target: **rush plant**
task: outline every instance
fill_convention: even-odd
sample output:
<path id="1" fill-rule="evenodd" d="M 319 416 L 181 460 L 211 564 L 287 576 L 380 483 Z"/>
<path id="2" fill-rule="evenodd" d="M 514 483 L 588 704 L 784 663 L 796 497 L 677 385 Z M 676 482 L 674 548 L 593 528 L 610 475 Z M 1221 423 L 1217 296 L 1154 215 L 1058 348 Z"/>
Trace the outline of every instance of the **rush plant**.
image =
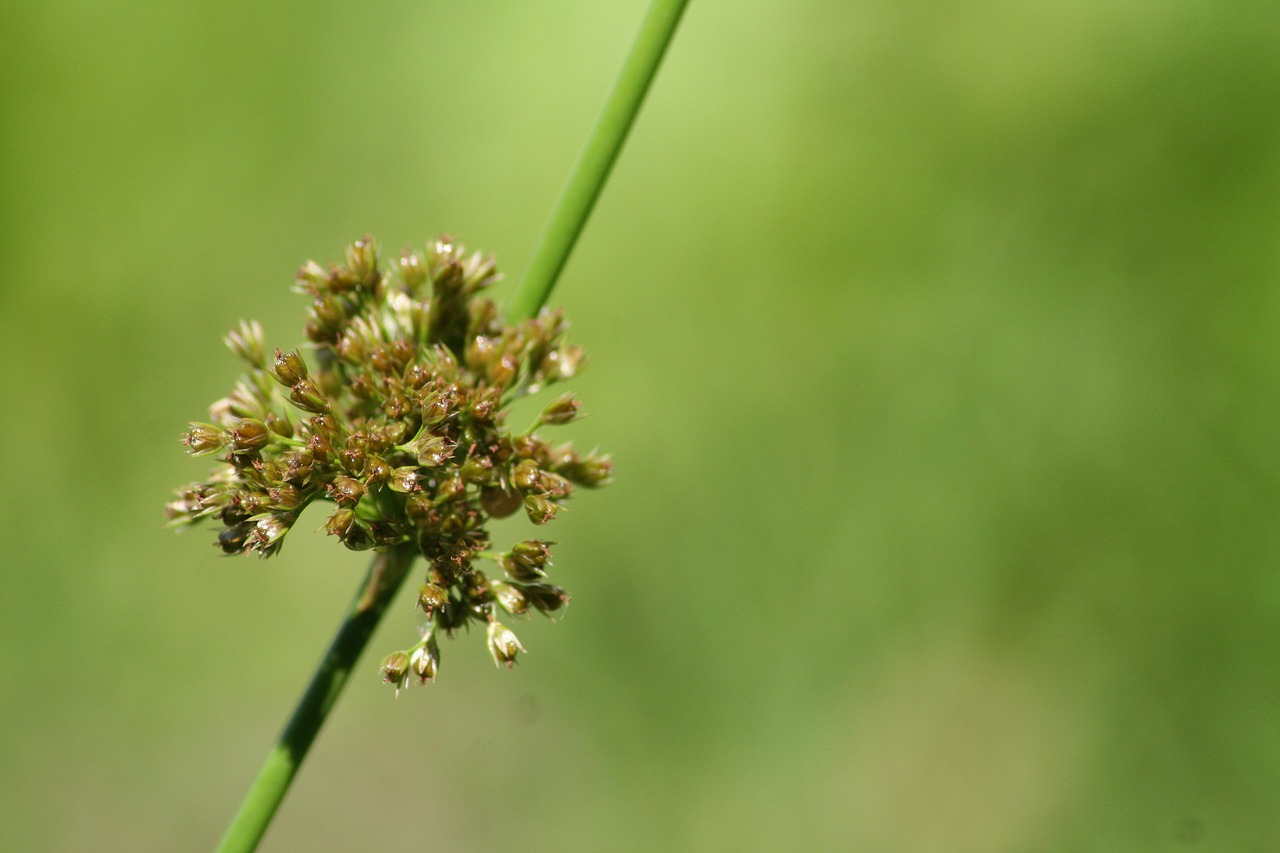
<path id="1" fill-rule="evenodd" d="M 310 351 L 269 351 L 257 322 L 242 322 L 225 340 L 246 370 L 229 394 L 212 405 L 209 421 L 192 423 L 182 439 L 189 453 L 219 460 L 206 480 L 183 487 L 166 509 L 173 525 L 217 524 L 217 545 L 228 554 L 274 555 L 306 506 L 326 506 L 325 530 L 349 549 L 373 551 L 373 561 L 333 639 L 218 848 L 235 852 L 255 849 L 368 640 L 420 556 L 426 565 L 415 601 L 427 624 L 418 640 L 382 659 L 381 678 L 397 687 L 434 681 L 440 666 L 440 639 L 473 622 L 482 626 L 495 663 L 511 667 L 525 647 L 500 617 L 537 611 L 554 616 L 566 606 L 570 595 L 548 579 L 552 542 L 534 536 L 493 551 L 487 521 L 523 512 L 535 526 L 550 523 L 577 489 L 604 486 L 613 475 L 610 457 L 549 442 L 544 432 L 576 418 L 580 402 L 569 392 L 550 399 L 528 428 L 514 429 L 506 416 L 511 403 L 569 379 L 584 365 L 584 352 L 566 339 L 567 322 L 544 306 L 612 168 L 688 1 L 654 0 L 618 79 L 541 236 L 532 260 L 505 313 L 485 292 L 498 277 L 493 258 L 468 253 L 448 236 L 386 263 L 369 237 L 350 245 L 344 262 L 327 267 L 308 261 L 299 271 L 294 288 L 311 300 L 304 329 Z"/>

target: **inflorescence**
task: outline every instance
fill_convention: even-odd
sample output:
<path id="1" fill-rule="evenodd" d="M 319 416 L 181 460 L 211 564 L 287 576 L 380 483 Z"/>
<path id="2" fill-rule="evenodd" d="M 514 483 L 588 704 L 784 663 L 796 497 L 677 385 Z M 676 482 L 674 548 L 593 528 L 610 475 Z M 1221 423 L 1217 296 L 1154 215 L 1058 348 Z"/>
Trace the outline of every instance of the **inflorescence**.
<path id="1" fill-rule="evenodd" d="M 430 565 L 416 602 L 427 618 L 420 643 L 383 659 L 383 678 L 397 687 L 434 680 L 440 663 L 437 638 L 474 622 L 484 625 L 494 662 L 511 666 L 523 647 L 514 633 L 497 619 L 498 612 L 558 614 L 570 596 L 546 578 L 551 542 L 530 538 L 503 552 L 491 552 L 486 522 L 522 511 L 538 526 L 550 523 L 577 486 L 596 487 L 609 483 L 613 468 L 608 456 L 578 453 L 569 445 L 553 446 L 534 433 L 539 427 L 566 424 L 577 416 L 580 404 L 571 393 L 559 396 L 542 410 L 528 430 L 516 434 L 503 426 L 509 404 L 577 373 L 585 361 L 582 349 L 563 340 L 568 325 L 557 311 L 512 324 L 505 323 L 495 302 L 480 293 L 499 278 L 492 257 L 469 256 L 448 237 L 433 242 L 424 253 L 406 251 L 387 269 L 381 268 L 374 243 L 368 237 L 347 248 L 346 263 L 326 270 L 312 260 L 299 269 L 295 289 L 313 299 L 304 331 L 315 352 L 311 367 L 297 350 L 267 356 L 259 324 L 244 321 L 224 339 L 248 369 L 229 395 L 213 404 L 210 423 L 192 423 L 183 440 L 191 456 L 223 455 L 207 481 L 186 486 L 166 508 L 172 525 L 187 525 L 213 518 L 223 525 L 216 544 L 229 554 L 275 555 L 305 507 L 318 500 L 335 505 L 323 527 L 352 550 L 414 547 Z M 479 559 L 493 560 L 501 574 L 477 569 Z"/>

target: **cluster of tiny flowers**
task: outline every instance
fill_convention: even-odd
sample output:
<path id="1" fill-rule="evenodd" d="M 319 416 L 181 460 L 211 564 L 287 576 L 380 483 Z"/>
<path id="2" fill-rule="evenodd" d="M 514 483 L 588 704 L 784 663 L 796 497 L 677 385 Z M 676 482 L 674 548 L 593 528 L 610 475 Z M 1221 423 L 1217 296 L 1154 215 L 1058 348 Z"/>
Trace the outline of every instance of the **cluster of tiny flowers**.
<path id="1" fill-rule="evenodd" d="M 580 402 L 566 393 L 545 406 L 527 431 L 514 433 L 503 426 L 510 402 L 575 375 L 585 361 L 582 349 L 563 340 L 567 325 L 558 311 L 514 324 L 504 323 L 496 303 L 480 293 L 499 278 L 492 258 L 470 255 L 447 237 L 432 243 L 425 253 L 406 251 L 388 268 L 381 268 L 374 243 L 368 237 L 348 247 L 345 264 L 325 269 L 312 261 L 300 267 L 295 288 L 312 299 L 304 332 L 314 351 L 310 366 L 298 351 L 266 353 L 259 324 L 242 322 L 225 341 L 248 369 L 229 395 L 211 406 L 211 423 L 192 423 L 182 440 L 191 455 L 221 455 L 207 482 L 188 484 L 166 508 L 172 524 L 183 526 L 213 518 L 222 526 L 216 543 L 226 554 L 273 555 L 306 507 L 316 500 L 333 504 L 324 529 L 352 550 L 414 547 L 430 565 L 417 601 L 427 620 L 420 643 L 383 659 L 382 676 L 397 687 L 434 680 L 440 663 L 437 638 L 475 622 L 485 626 L 494 662 L 511 666 L 524 646 L 497 615 L 556 614 L 569 602 L 568 593 L 547 581 L 551 542 L 529 538 L 502 552 L 490 551 L 487 520 L 524 512 L 536 526 L 550 523 L 577 486 L 596 487 L 609 482 L 613 468 L 607 456 L 577 453 L 570 445 L 553 446 L 534 433 L 539 427 L 565 424 L 576 418 Z M 496 567 L 487 574 L 476 565 L 484 558 Z"/>

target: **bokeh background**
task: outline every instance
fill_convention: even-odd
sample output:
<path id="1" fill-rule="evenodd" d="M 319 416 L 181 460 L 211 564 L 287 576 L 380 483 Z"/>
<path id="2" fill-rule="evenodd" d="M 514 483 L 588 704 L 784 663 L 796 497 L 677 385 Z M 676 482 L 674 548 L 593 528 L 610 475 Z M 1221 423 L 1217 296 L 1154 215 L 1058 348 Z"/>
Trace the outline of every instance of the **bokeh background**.
<path id="1" fill-rule="evenodd" d="M 516 625 L 530 652 L 513 672 L 494 670 L 476 633 L 448 644 L 439 683 L 396 696 L 377 679 L 377 659 L 415 637 L 409 596 L 390 613 L 267 837 L 264 850 L 1264 851 L 1280 845 L 1280 75 L 1280 17 L 1267 2 L 693 2 L 629 144 L 555 296 L 594 360 L 576 386 L 592 416 L 566 431 L 616 454 L 617 485 L 582 497 L 556 525 L 558 579 L 576 594 L 566 619 Z M 645 3 L 109 3 L 13 0 L 0 7 L 0 485 L 0 848 L 8 850 L 200 850 L 217 840 L 360 579 L 366 561 L 301 524 L 276 560 L 219 558 L 206 530 L 177 535 L 162 525 L 169 489 L 206 473 L 177 440 L 239 372 L 219 339 L 242 316 L 262 320 L 270 345 L 298 346 L 304 301 L 287 289 L 300 261 L 340 259 L 343 244 L 370 232 L 391 252 L 447 232 L 491 253 L 516 281 L 637 28 Z"/>

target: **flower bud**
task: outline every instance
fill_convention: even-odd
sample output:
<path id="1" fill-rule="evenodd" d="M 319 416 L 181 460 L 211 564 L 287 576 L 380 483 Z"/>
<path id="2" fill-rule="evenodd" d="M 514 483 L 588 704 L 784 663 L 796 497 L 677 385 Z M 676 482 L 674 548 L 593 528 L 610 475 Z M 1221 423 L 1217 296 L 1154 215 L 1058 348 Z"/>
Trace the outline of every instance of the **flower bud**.
<path id="1" fill-rule="evenodd" d="M 470 340 L 467 344 L 465 354 L 466 365 L 474 372 L 480 374 L 484 374 L 490 361 L 498 357 L 500 353 L 497 339 L 482 335 L 478 335 Z"/>
<path id="2" fill-rule="evenodd" d="M 527 598 L 519 588 L 498 580 L 491 580 L 487 583 L 495 601 L 505 610 L 512 615 L 522 615 L 528 612 L 529 603 Z"/>
<path id="3" fill-rule="evenodd" d="M 567 479 L 557 474 L 545 470 L 540 472 L 539 479 L 539 484 L 542 488 L 546 496 L 554 500 L 566 498 L 572 494 L 573 486 Z"/>
<path id="4" fill-rule="evenodd" d="M 354 511 L 349 508 L 340 508 L 328 517 L 325 526 L 326 532 L 331 535 L 335 535 L 341 538 L 347 536 L 352 527 L 356 526 L 356 517 Z"/>
<path id="5" fill-rule="evenodd" d="M 523 581 L 536 580 L 545 577 L 544 568 L 552 564 L 550 546 L 555 543 L 538 539 L 533 539 L 518 542 L 508 554 L 503 555 L 501 562 L 504 569 L 514 579 Z"/>
<path id="6" fill-rule="evenodd" d="M 219 451 L 227 445 L 228 436 L 218 427 L 211 424 L 194 422 L 190 424 L 191 429 L 183 436 L 183 444 L 188 447 L 188 452 L 193 456 L 205 455 Z"/>
<path id="7" fill-rule="evenodd" d="M 289 395 L 292 402 L 305 411 L 315 414 L 326 413 L 329 409 L 327 401 L 313 380 L 309 378 L 304 378 L 294 385 Z"/>
<path id="8" fill-rule="evenodd" d="M 460 476 L 455 475 L 447 478 L 438 484 L 436 492 L 436 500 L 441 501 L 457 498 L 465 493 L 466 485 Z"/>
<path id="9" fill-rule="evenodd" d="M 505 664 L 509 669 L 513 666 L 516 660 L 517 653 L 526 651 L 516 636 L 508 627 L 496 621 L 491 621 L 488 626 L 488 646 L 496 665 Z"/>
<path id="10" fill-rule="evenodd" d="M 318 326 L 322 329 L 330 331 L 338 330 L 347 318 L 347 312 L 340 298 L 332 295 L 327 295 L 315 300 L 311 307 L 311 315 Z M 321 269 L 321 273 L 325 278 L 327 284 L 327 275 Z"/>
<path id="11" fill-rule="evenodd" d="M 454 407 L 456 403 L 456 396 L 449 389 L 430 396 L 423 404 L 421 414 L 423 422 L 433 426 L 442 422 L 454 413 Z"/>
<path id="12" fill-rule="evenodd" d="M 426 281 L 426 270 L 422 255 L 406 250 L 397 261 L 397 269 L 406 287 L 411 293 L 420 287 Z"/>
<path id="13" fill-rule="evenodd" d="M 340 337 L 335 348 L 338 355 L 349 364 L 358 365 L 363 361 L 367 353 L 367 348 L 363 337 L 354 330 L 349 330 Z"/>
<path id="14" fill-rule="evenodd" d="M 590 488 L 594 488 L 606 485 L 612 482 L 614 466 L 612 460 L 609 456 L 592 456 L 580 459 L 574 458 L 566 464 L 557 466 L 556 471 L 565 478 L 579 485 Z"/>
<path id="15" fill-rule="evenodd" d="M 264 419 L 264 421 L 270 430 L 277 435 L 287 438 L 293 438 L 295 433 L 294 425 L 285 417 L 279 415 L 274 412 L 269 412 Z"/>
<path id="16" fill-rule="evenodd" d="M 330 497 L 341 507 L 354 507 L 365 494 L 365 488 L 359 481 L 347 476 L 338 476 L 327 488 Z"/>
<path id="17" fill-rule="evenodd" d="M 481 489 L 480 496 L 481 506 L 488 515 L 494 518 L 505 518 L 517 511 L 523 504 L 522 497 L 517 490 L 500 486 L 486 486 Z"/>
<path id="18" fill-rule="evenodd" d="M 284 483 L 280 485 L 269 489 L 268 493 L 275 508 L 286 511 L 294 511 L 301 507 L 304 501 L 304 494 L 293 486 Z"/>
<path id="19" fill-rule="evenodd" d="M 570 379 L 577 374 L 585 363 L 585 352 L 582 347 L 574 345 L 565 345 L 549 354 L 549 360 L 552 364 L 544 364 L 548 381 L 565 380 Z"/>
<path id="20" fill-rule="evenodd" d="M 419 686 L 433 681 L 437 677 L 440 660 L 440 654 L 438 645 L 433 634 L 424 645 L 415 650 L 409 661 L 409 668 L 418 679 Z"/>
<path id="21" fill-rule="evenodd" d="M 544 409 L 537 420 L 540 425 L 565 425 L 575 419 L 581 404 L 572 393 L 566 393 L 555 400 Z"/>
<path id="22" fill-rule="evenodd" d="M 229 331 L 224 340 L 227 347 L 238 357 L 253 367 L 261 367 L 265 359 L 265 353 L 262 328 L 257 321 L 242 321 L 239 326 Z"/>
<path id="23" fill-rule="evenodd" d="M 524 500 L 524 507 L 527 515 L 534 524 L 543 525 L 553 520 L 561 507 L 544 496 L 540 495 L 527 495 Z"/>
<path id="24" fill-rule="evenodd" d="M 237 421 L 229 430 L 230 446 L 233 451 L 239 453 L 246 453 L 258 450 L 267 445 L 270 439 L 270 432 L 262 421 L 251 418 L 244 418 Z"/>
<path id="25" fill-rule="evenodd" d="M 512 475 L 512 482 L 517 488 L 526 493 L 542 491 L 540 480 L 541 472 L 536 461 L 532 459 L 524 459 L 516 467 Z"/>
<path id="26" fill-rule="evenodd" d="M 286 387 L 292 387 L 308 377 L 307 368 L 300 355 L 296 350 L 286 353 L 277 347 L 275 351 L 275 357 L 273 367 L 273 374 L 278 381 Z"/>
<path id="27" fill-rule="evenodd" d="M 403 466 L 393 470 L 387 482 L 387 486 L 393 491 L 400 493 L 406 493 L 421 490 L 419 469 L 415 466 Z"/>
<path id="28" fill-rule="evenodd" d="M 313 260 L 308 260 L 296 271 L 295 288 L 303 292 L 317 294 L 323 292 L 328 286 L 329 276 L 325 269 Z"/>
<path id="29" fill-rule="evenodd" d="M 397 391 L 389 395 L 383 406 L 383 410 L 387 417 L 402 423 L 400 420 L 412 410 L 412 404 L 409 398 L 405 395 Z"/>
<path id="30" fill-rule="evenodd" d="M 570 601 L 570 595 L 561 587 L 546 583 L 528 583 L 520 587 L 528 602 L 545 615 L 550 616 L 564 609 Z"/>
<path id="31" fill-rule="evenodd" d="M 437 512 L 434 507 L 432 498 L 422 492 L 415 492 L 408 495 L 405 501 L 405 513 L 407 518 L 416 525 L 423 525 L 429 522 Z"/>
<path id="32" fill-rule="evenodd" d="M 444 466 L 452 459 L 456 446 L 446 438 L 438 435 L 429 435 L 418 443 L 417 458 L 420 465 L 428 467 L 437 467 Z"/>
<path id="33" fill-rule="evenodd" d="M 243 553 L 246 549 L 248 536 L 254 528 L 253 524 L 239 524 L 232 527 L 227 527 L 220 532 L 216 543 L 227 555 Z"/>
<path id="34" fill-rule="evenodd" d="M 357 523 L 353 523 L 349 529 L 340 538 L 345 547 L 354 551 L 364 551 L 374 546 L 374 541 L 368 530 Z"/>
<path id="35" fill-rule="evenodd" d="M 468 411 L 474 421 L 487 423 L 493 421 L 501 405 L 499 395 L 495 388 L 492 393 L 482 393 L 472 398 Z"/>
<path id="36" fill-rule="evenodd" d="M 487 366 L 486 377 L 492 386 L 502 389 L 509 387 L 515 380 L 519 372 L 519 361 L 515 355 L 508 353 L 493 361 Z"/>
<path id="37" fill-rule="evenodd" d="M 371 488 L 386 483 L 394 471 L 385 460 L 378 456 L 369 456 L 365 465 L 364 474 L 367 487 Z"/>
<path id="38" fill-rule="evenodd" d="M 386 656 L 381 663 L 381 671 L 385 682 L 397 685 L 397 687 L 402 686 L 407 678 L 410 666 L 410 656 L 402 651 L 397 651 Z"/>
<path id="39" fill-rule="evenodd" d="M 376 248 L 371 237 L 367 235 L 347 248 L 347 267 L 352 277 L 357 284 L 367 287 L 372 287 L 378 278 Z"/>
<path id="40" fill-rule="evenodd" d="M 459 372 L 459 364 L 452 350 L 443 344 L 437 344 L 431 351 L 433 356 L 435 371 L 437 375 L 446 380 L 451 381 L 455 379 Z"/>
<path id="41" fill-rule="evenodd" d="M 549 452 L 547 444 L 532 434 L 516 435 L 511 438 L 512 448 L 516 456 L 523 460 L 532 460 L 537 462 L 546 458 Z"/>
<path id="42" fill-rule="evenodd" d="M 469 484 L 476 485 L 488 482 L 492 476 L 492 462 L 484 457 L 472 457 L 463 464 L 460 473 L 464 481 Z"/>
<path id="43" fill-rule="evenodd" d="M 448 604 L 448 596 L 445 588 L 433 583 L 428 583 L 421 587 L 418 594 L 418 605 L 428 617 Z"/>
<path id="44" fill-rule="evenodd" d="M 264 556 L 269 556 L 278 551 L 284 537 L 288 532 L 294 520 L 294 515 L 285 513 L 272 513 L 257 521 L 256 525 L 251 535 L 250 547 L 258 551 Z"/>

